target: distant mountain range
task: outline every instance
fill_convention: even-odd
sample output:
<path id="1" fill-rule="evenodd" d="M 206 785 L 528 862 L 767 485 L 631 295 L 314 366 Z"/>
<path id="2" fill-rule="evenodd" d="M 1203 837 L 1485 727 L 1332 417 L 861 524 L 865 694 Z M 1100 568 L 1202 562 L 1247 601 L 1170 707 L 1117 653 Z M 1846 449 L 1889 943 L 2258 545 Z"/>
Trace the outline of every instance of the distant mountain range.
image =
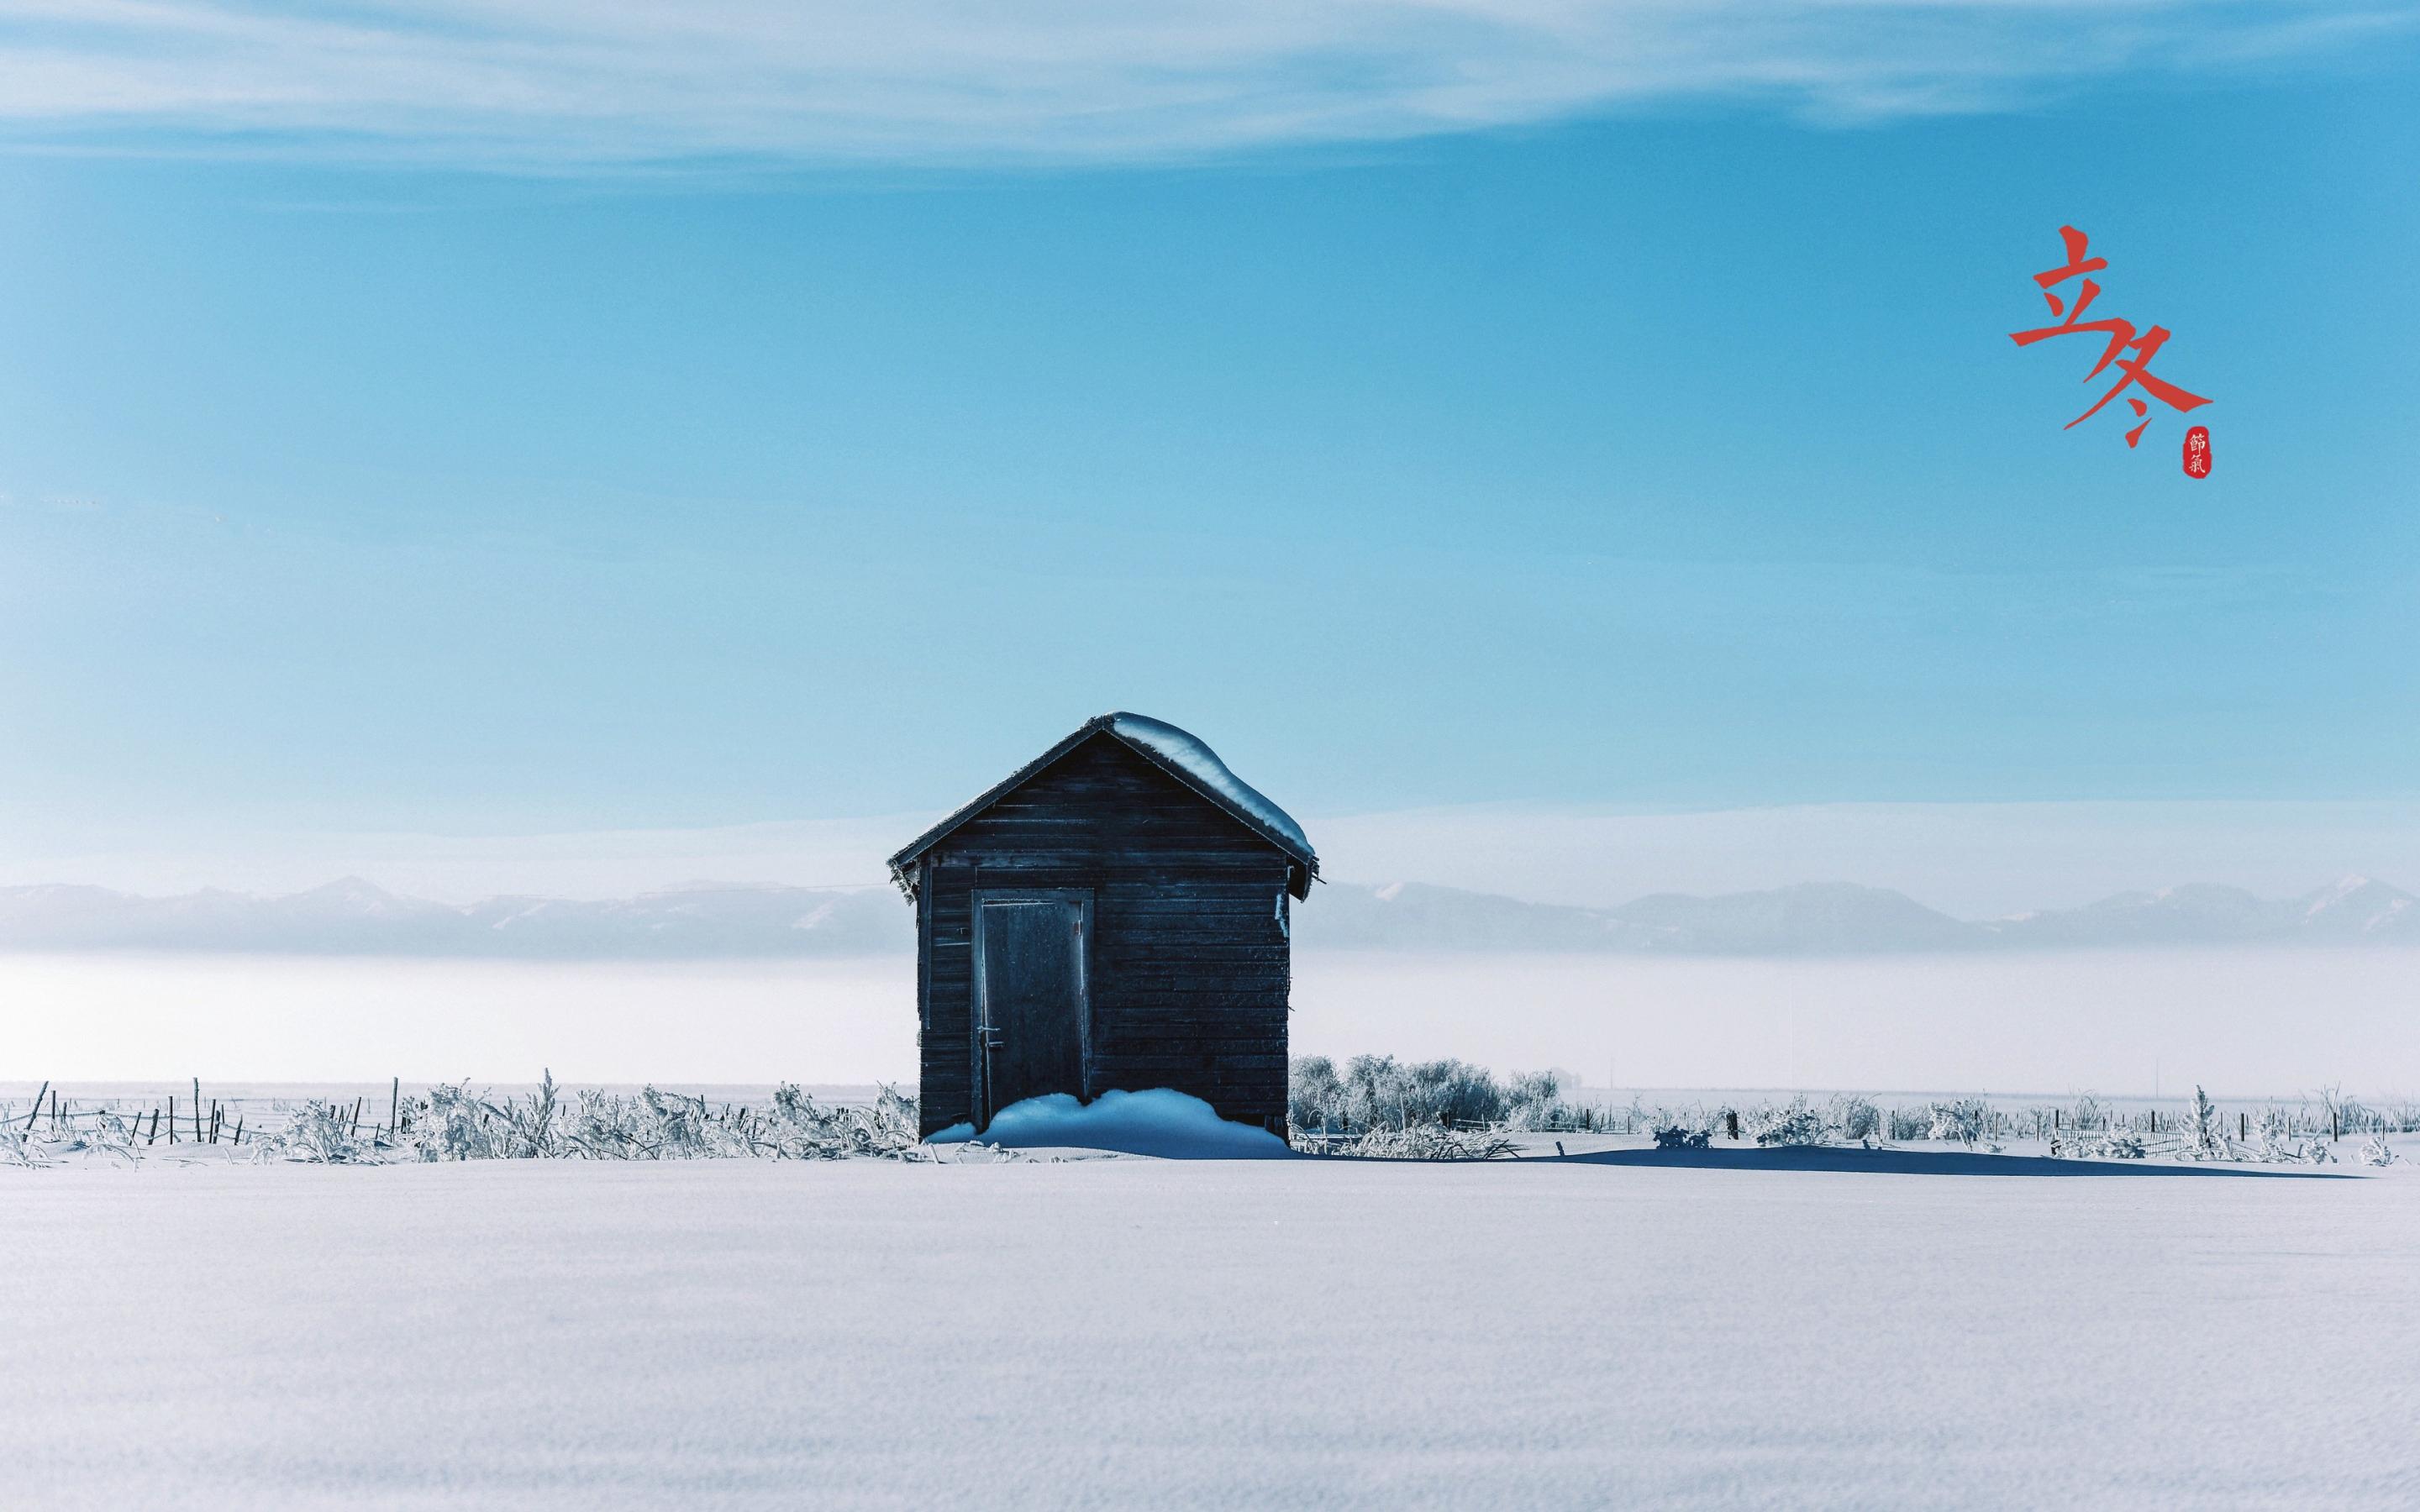
<path id="1" fill-rule="evenodd" d="M 2118 895 L 2083 907 L 1980 921 L 1957 920 L 1893 891 L 1834 882 L 1712 897 L 1659 893 L 1610 910 L 1545 904 L 1420 884 L 1323 886 L 1294 915 L 1296 940 L 1308 950 L 1592 952 L 1687 955 L 1825 955 L 2231 945 L 2420 946 L 2420 899 L 2385 884 L 2355 876 L 2298 900 L 2267 901 L 2237 888 L 2206 885 Z M 152 899 L 85 886 L 0 887 L 0 949 L 89 950 L 145 949 L 563 960 L 850 956 L 901 953 L 912 947 L 912 910 L 890 887 L 828 888 L 707 884 L 608 902 L 501 896 L 463 906 L 399 897 L 355 877 L 302 893 L 269 898 L 215 889 Z"/>
<path id="2" fill-rule="evenodd" d="M 2353 876 L 2303 898 L 2273 902 L 2234 887 L 2205 885 L 2119 894 L 2082 907 L 1979 921 L 1958 920 L 1895 891 L 1843 883 L 1821 883 L 1710 897 L 1658 893 L 1609 910 L 1547 905 L 1409 883 L 1373 888 L 1342 885 L 1319 890 L 1297 914 L 1300 941 L 1327 948 L 1600 951 L 1719 955 L 1866 954 L 2009 949 L 2272 944 L 2350 946 L 2420 945 L 2420 899 L 2386 884 Z"/>
<path id="3" fill-rule="evenodd" d="M 213 889 L 170 898 L 143 898 L 92 887 L 51 886 L 0 888 L 0 949 L 155 949 L 551 959 L 830 956 L 890 953 L 913 948 L 913 911 L 889 887 L 840 889 L 704 885 L 609 902 L 502 896 L 461 906 L 396 896 L 358 877 L 278 898 Z"/>

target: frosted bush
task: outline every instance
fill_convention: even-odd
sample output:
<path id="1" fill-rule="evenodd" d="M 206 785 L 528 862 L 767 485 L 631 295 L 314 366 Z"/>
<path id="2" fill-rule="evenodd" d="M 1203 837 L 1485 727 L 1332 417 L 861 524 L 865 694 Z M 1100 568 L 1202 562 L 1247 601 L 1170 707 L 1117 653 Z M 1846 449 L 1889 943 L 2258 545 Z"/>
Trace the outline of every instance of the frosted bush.
<path id="1" fill-rule="evenodd" d="M 2232 1158 L 2232 1150 L 2223 1132 L 2223 1119 L 2197 1084 L 2194 1093 L 2194 1102 L 2181 1132 L 2181 1154 L 2186 1158 L 2197 1160 L 2216 1160 Z"/>
<path id="2" fill-rule="evenodd" d="M 131 1165 L 140 1160 L 132 1128 L 115 1112 L 107 1108 L 95 1111 L 89 1126 L 80 1125 L 71 1130 L 65 1148 L 68 1152 L 87 1152 L 104 1154 Z"/>
<path id="3" fill-rule="evenodd" d="M 544 1072 L 538 1089 L 520 1100 L 500 1104 L 485 1103 L 485 1111 L 498 1127 L 492 1133 L 491 1141 L 501 1147 L 503 1158 L 550 1158 L 565 1153 L 563 1111 L 550 1070 Z"/>
<path id="4" fill-rule="evenodd" d="M 1930 1107 L 1917 1107 L 1913 1109 L 1898 1108 L 1888 1110 L 1884 1119 L 1887 1139 L 1894 1142 L 1922 1140 L 1930 1137 L 1932 1126 L 1932 1114 Z"/>
<path id="5" fill-rule="evenodd" d="M 1654 1129 L 1653 1135 L 1655 1147 L 1661 1149 L 1699 1149 L 1709 1148 L 1710 1134 L 1706 1129 L 1688 1127 L 1675 1123 Z"/>
<path id="6" fill-rule="evenodd" d="M 2301 1159 L 2300 1142 L 2292 1135 L 2290 1116 L 2281 1107 L 2272 1104 L 2261 1111 L 2256 1122 L 2257 1152 L 2261 1160 L 2271 1162 L 2288 1162 Z"/>
<path id="7" fill-rule="evenodd" d="M 1748 1130 L 1757 1145 L 1770 1147 L 1823 1145 L 1828 1141 L 1824 1119 L 1810 1106 L 1803 1096 L 1799 1096 L 1784 1108 L 1766 1107 L 1755 1110 L 1746 1119 Z"/>
<path id="8" fill-rule="evenodd" d="M 1403 1130 L 1426 1122 L 1450 1127 L 1494 1125 L 1519 1131 L 1567 1130 L 1598 1125 L 1597 1110 L 1565 1101 L 1560 1078 L 1553 1072 L 1518 1072 L 1500 1080 L 1484 1068 L 1454 1059 L 1408 1063 L 1386 1056 L 1359 1056 L 1339 1066 L 1326 1057 L 1300 1057 L 1290 1065 L 1288 1116 L 1291 1129 L 1325 1136 L 1388 1129 Z"/>
<path id="9" fill-rule="evenodd" d="M 2261 1112 L 2254 1125 L 2255 1153 L 2262 1162 L 2290 1164 L 2325 1164 L 2332 1160 L 2326 1141 L 2316 1134 L 2307 1137 L 2294 1132 L 2292 1116 L 2284 1108 L 2272 1104 Z"/>
<path id="10" fill-rule="evenodd" d="M 2144 1159 L 2148 1153 L 2145 1142 L 2138 1134 L 2127 1130 L 2118 1129 L 2106 1131 L 2081 1141 L 2079 1148 L 2088 1157 L 2110 1159 Z"/>
<path id="11" fill-rule="evenodd" d="M 353 1109 L 317 1101 L 287 1110 L 282 1125 L 253 1132 L 245 1153 L 261 1162 L 361 1163 L 400 1157 L 424 1162 L 564 1158 L 631 1160 L 749 1158 L 930 1160 L 935 1156 L 922 1145 L 916 1100 L 884 1085 L 871 1105 L 819 1105 L 793 1083 L 777 1086 L 769 1107 L 714 1106 L 703 1099 L 644 1087 L 636 1096 L 586 1088 L 567 1104 L 549 1072 L 534 1092 L 504 1100 L 466 1084 L 438 1084 L 398 1103 L 400 1134 L 390 1139 L 360 1134 Z M 105 1108 L 79 1118 L 64 1140 L 40 1141 L 19 1120 L 0 1120 L 0 1165 L 47 1165 L 54 1152 L 99 1152 L 132 1162 L 145 1154 L 133 1126 Z"/>
<path id="12" fill-rule="evenodd" d="M 1988 1106 L 1978 1099 L 1962 1099 L 1948 1103 L 1934 1103 L 1930 1105 L 1930 1123 L 1926 1137 L 1937 1141 L 1961 1143 L 1972 1148 L 1986 1135 L 1989 1115 Z"/>
<path id="13" fill-rule="evenodd" d="M 593 1089 L 583 1089 L 578 1094 L 576 1109 L 568 1119 L 563 1137 L 568 1153 L 591 1158 L 609 1159 L 630 1159 L 630 1151 L 645 1141 L 638 1104 L 634 1099 Z"/>
<path id="14" fill-rule="evenodd" d="M 504 1159 L 510 1151 L 509 1127 L 500 1113 L 487 1100 L 485 1094 L 473 1095 L 466 1084 L 440 1084 L 431 1087 L 426 1098 L 412 1100 L 411 1106 L 412 1132 L 409 1144 L 418 1159 L 425 1162 Z"/>
<path id="15" fill-rule="evenodd" d="M 1485 1069 L 1454 1059 L 1401 1065 L 1391 1057 L 1356 1057 L 1347 1065 L 1348 1111 L 1360 1127 L 1381 1127 L 1391 1120 L 1400 1129 L 1418 1124 L 1484 1123 L 1496 1121 L 1504 1112 L 1506 1094 Z"/>
<path id="16" fill-rule="evenodd" d="M 1875 1104 L 1866 1098 L 1841 1093 L 1831 1100 L 1824 1116 L 1824 1122 L 1832 1134 L 1843 1141 L 1869 1139 L 1881 1134 L 1882 1116 Z"/>
<path id="17" fill-rule="evenodd" d="M 649 1084 L 635 1097 L 592 1089 L 582 1091 L 563 1138 L 573 1150 L 591 1159 L 670 1160 L 734 1157 L 752 1153 L 734 1121 L 715 1119 L 704 1099 L 664 1092 Z"/>
<path id="18" fill-rule="evenodd" d="M 2360 1158 L 2364 1164 L 2375 1166 L 2384 1166 L 2395 1163 L 2398 1159 L 2396 1153 L 2389 1146 L 2382 1132 L 2373 1134 L 2361 1149 Z"/>
<path id="19" fill-rule="evenodd" d="M 744 1117 L 740 1130 L 755 1153 L 793 1159 L 832 1159 L 865 1157 L 915 1160 L 932 1158 L 920 1142 L 915 1102 L 890 1086 L 882 1086 L 873 1107 L 820 1105 L 795 1085 L 784 1084 L 776 1088 L 771 1110 L 761 1121 Z"/>
<path id="20" fill-rule="evenodd" d="M 254 1146 L 253 1160 L 263 1163 L 285 1161 L 327 1164 L 353 1164 L 373 1158 L 374 1141 L 358 1140 L 349 1131 L 349 1111 L 316 1100 L 290 1113 L 282 1128 L 262 1134 Z"/>
<path id="21" fill-rule="evenodd" d="M 50 1163 L 47 1152 L 15 1121 L 0 1122 L 0 1163 L 25 1167 L 47 1166 Z"/>
<path id="22" fill-rule="evenodd" d="M 709 1118 L 706 1100 L 664 1093 L 650 1085 L 643 1088 L 640 1094 L 645 1154 L 658 1159 L 710 1158 L 737 1153 Z"/>
<path id="23" fill-rule="evenodd" d="M 1448 1129 L 1440 1123 L 1415 1123 L 1404 1129 L 1377 1129 L 1347 1139 L 1326 1141 L 1322 1148 L 1325 1153 L 1380 1159 L 1444 1161 L 1501 1159 L 1516 1155 L 1518 1147 L 1509 1140 L 1495 1135 Z"/>
<path id="24" fill-rule="evenodd" d="M 1347 1132 L 1407 1128 L 1419 1123 L 1450 1124 L 1492 1123 L 1505 1118 L 1512 1097 L 1485 1069 L 1453 1059 L 1407 1064 L 1387 1056 L 1357 1056 L 1347 1061 L 1341 1072 L 1325 1057 L 1307 1057 L 1293 1063 L 1289 1103 L 1293 1126 L 1306 1130 Z"/>
<path id="25" fill-rule="evenodd" d="M 1558 1074 L 1551 1072 L 1515 1072 L 1505 1092 L 1503 1122 L 1507 1128 L 1525 1131 L 1571 1129 L 1586 1121 L 1582 1110 L 1565 1102 L 1560 1096 L 1561 1087 Z"/>
<path id="26" fill-rule="evenodd" d="M 1344 1088 L 1332 1060 L 1326 1057 L 1297 1057 L 1291 1066 L 1289 1092 L 1289 1126 L 1298 1130 L 1325 1129 L 1336 1123 L 1344 1103 Z"/>

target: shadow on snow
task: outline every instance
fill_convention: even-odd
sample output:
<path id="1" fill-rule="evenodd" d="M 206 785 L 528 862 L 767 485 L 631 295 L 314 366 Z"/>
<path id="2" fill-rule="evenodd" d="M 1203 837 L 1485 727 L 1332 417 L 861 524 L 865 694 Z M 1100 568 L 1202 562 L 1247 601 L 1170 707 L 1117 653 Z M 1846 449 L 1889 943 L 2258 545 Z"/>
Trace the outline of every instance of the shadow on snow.
<path id="1" fill-rule="evenodd" d="M 2226 1165 L 2189 1165 L 1947 1151 L 1854 1149 L 1842 1147 L 1778 1147 L 1775 1148 L 1680 1149 L 1672 1149 L 1611 1150 L 1545 1158 L 1551 1163 L 1640 1166 L 1938 1175 L 2064 1177 L 2230 1177 L 2335 1180 L 2346 1174 L 2310 1170 L 2249 1169 Z"/>

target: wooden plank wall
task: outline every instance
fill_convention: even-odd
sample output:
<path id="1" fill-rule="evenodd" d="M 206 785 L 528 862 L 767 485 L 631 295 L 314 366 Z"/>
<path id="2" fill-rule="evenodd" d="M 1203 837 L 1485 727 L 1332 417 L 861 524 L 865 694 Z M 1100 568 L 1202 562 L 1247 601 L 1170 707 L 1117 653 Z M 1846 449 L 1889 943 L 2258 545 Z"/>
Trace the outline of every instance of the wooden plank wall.
<path id="1" fill-rule="evenodd" d="M 971 820 L 927 855 L 919 899 L 922 1115 L 926 1133 L 970 1119 L 972 1106 L 970 896 L 977 887 L 1085 887 L 1095 894 L 1090 977 L 1093 1026 L 1092 1096 L 1111 1088 L 1171 1088 L 1205 1099 L 1226 1118 L 1284 1129 L 1291 951 L 1277 913 L 1290 864 L 1282 853 L 1108 734 L 1097 734 Z"/>

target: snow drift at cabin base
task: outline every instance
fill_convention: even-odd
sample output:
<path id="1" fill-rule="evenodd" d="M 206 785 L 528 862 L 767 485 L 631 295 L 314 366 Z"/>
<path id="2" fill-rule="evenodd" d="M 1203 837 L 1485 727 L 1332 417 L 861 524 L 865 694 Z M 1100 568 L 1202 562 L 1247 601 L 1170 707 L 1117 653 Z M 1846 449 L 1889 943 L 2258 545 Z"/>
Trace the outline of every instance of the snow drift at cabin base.
<path id="1" fill-rule="evenodd" d="M 1022 1101 L 999 1111 L 983 1135 L 984 1142 L 1008 1148 L 1081 1148 L 1175 1159 L 1284 1159 L 1293 1153 L 1285 1142 L 1264 1129 L 1223 1119 L 1204 1101 L 1171 1089 L 1155 1088 L 1140 1091 L 1109 1090 L 1087 1105 L 1062 1092 Z M 970 1124 L 958 1123 L 933 1134 L 928 1144 L 965 1143 L 976 1138 Z"/>

